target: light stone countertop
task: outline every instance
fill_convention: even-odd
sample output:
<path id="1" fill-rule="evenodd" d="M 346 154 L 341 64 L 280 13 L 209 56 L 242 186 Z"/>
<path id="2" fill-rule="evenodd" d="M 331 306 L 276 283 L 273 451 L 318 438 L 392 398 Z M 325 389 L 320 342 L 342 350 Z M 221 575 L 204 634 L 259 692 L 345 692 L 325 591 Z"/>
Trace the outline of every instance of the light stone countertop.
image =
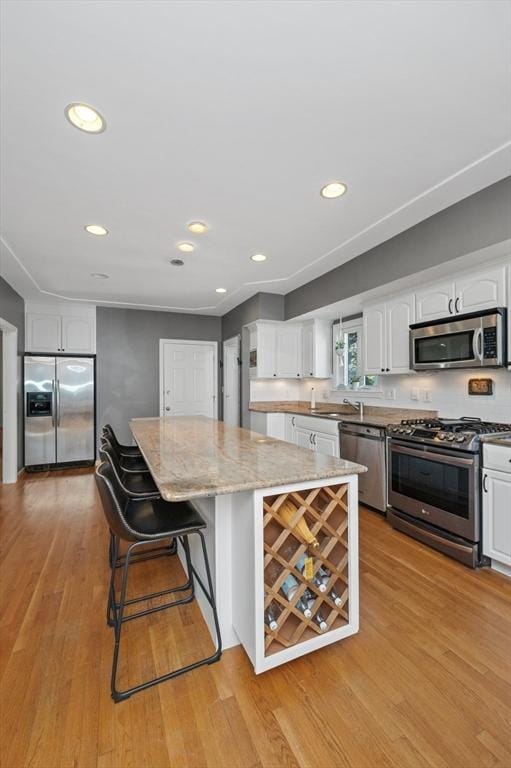
<path id="1" fill-rule="evenodd" d="M 199 416 L 180 416 L 176 417 L 134 419 L 130 421 L 130 428 L 163 498 L 172 502 L 284 485 L 305 481 L 323 480 L 365 472 L 367 468 L 355 463 L 317 453 L 249 430 L 226 426 L 223 422 Z"/>
<path id="2" fill-rule="evenodd" d="M 311 411 L 309 402 L 303 401 L 254 401 L 249 403 L 249 410 L 256 412 L 269 413 L 288 413 L 340 421 L 347 423 L 355 423 L 379 427 L 384 427 L 390 424 L 399 424 L 403 419 L 436 418 L 439 413 L 435 410 L 425 410 L 398 408 L 364 405 L 364 415 L 363 419 L 351 406 L 343 404 L 322 402 L 317 404 L 317 408 Z"/>
<path id="3" fill-rule="evenodd" d="M 499 437 L 498 433 L 493 435 L 489 435 L 481 438 L 481 442 L 484 444 L 489 444 L 496 445 L 504 447 L 511 447 L 511 437 Z"/>

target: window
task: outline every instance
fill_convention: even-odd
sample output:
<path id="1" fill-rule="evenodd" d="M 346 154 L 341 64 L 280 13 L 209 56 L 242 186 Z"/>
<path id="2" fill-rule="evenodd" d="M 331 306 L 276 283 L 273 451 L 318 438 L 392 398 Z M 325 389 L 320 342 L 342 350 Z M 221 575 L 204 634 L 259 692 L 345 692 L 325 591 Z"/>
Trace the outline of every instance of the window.
<path id="1" fill-rule="evenodd" d="M 341 337 L 337 336 L 335 340 L 336 376 L 336 386 L 341 389 L 362 389 L 374 391 L 378 389 L 378 377 L 374 375 L 366 376 L 362 374 L 363 369 L 362 352 L 363 354 L 362 340 L 363 326 L 361 320 L 355 320 L 343 324 Z"/>

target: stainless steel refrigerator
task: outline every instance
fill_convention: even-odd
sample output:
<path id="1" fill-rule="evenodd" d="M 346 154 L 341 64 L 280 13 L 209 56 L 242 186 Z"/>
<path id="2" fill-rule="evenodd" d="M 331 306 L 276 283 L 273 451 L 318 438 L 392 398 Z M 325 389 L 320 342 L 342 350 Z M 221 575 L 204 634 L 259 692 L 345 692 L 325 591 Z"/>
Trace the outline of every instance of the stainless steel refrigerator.
<path id="1" fill-rule="evenodd" d="M 93 464 L 95 460 L 95 357 L 85 357 L 25 355 L 24 360 L 25 468 L 29 470 L 43 469 L 64 464 Z"/>

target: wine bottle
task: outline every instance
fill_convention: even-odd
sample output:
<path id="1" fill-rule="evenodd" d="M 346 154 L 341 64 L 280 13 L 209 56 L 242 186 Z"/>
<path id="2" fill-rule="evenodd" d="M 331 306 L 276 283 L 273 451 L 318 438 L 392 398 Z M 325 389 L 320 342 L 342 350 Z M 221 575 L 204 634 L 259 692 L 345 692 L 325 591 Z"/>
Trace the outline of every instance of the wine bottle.
<path id="1" fill-rule="evenodd" d="M 297 536 L 302 539 L 307 543 L 314 547 L 319 547 L 319 543 L 316 537 L 312 533 L 303 516 L 292 526 L 292 527 Z M 278 514 L 285 523 L 291 526 L 293 521 L 296 517 L 297 509 L 291 502 L 285 501 L 278 510 Z"/>
<path id="2" fill-rule="evenodd" d="M 313 582 L 320 592 L 326 592 L 329 579 L 331 575 L 329 571 L 323 566 L 320 566 L 316 573 L 314 577 Z"/>
<path id="3" fill-rule="evenodd" d="M 299 586 L 298 582 L 292 574 L 289 574 L 281 586 L 281 590 L 288 601 L 292 602 L 297 590 Z M 310 618 L 312 614 L 303 598 L 300 598 L 295 605 L 296 608 L 303 613 L 306 618 Z"/>
<path id="4" fill-rule="evenodd" d="M 323 615 L 319 609 L 315 614 L 313 618 L 313 620 L 318 626 L 321 632 L 325 632 L 328 628 L 327 624 Z"/>
<path id="5" fill-rule="evenodd" d="M 341 607 L 342 605 L 342 600 L 341 598 L 336 591 L 334 587 L 329 594 L 330 599 L 334 602 L 337 607 Z"/>
<path id="6" fill-rule="evenodd" d="M 277 620 L 282 610 L 280 606 L 273 600 L 268 607 L 265 613 L 265 622 L 271 631 L 275 631 L 278 627 Z"/>

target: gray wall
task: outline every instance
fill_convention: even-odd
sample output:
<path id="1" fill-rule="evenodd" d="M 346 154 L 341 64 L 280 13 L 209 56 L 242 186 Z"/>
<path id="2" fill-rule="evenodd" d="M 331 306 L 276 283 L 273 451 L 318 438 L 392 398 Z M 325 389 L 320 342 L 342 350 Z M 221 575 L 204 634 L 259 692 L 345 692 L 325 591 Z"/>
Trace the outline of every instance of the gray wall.
<path id="1" fill-rule="evenodd" d="M 239 334 L 241 338 L 241 358 L 242 362 L 240 376 L 240 426 L 249 427 L 249 412 L 248 407 L 250 396 L 249 369 L 249 351 L 248 334 L 242 331 L 243 326 L 258 319 L 277 320 L 284 320 L 284 295 L 260 292 L 238 306 L 222 317 L 222 340 L 227 339 Z"/>
<path id="2" fill-rule="evenodd" d="M 22 358 L 24 351 L 25 336 L 24 309 L 24 300 L 4 279 L 0 277 L 0 317 L 18 328 L 18 469 L 23 468 L 23 436 L 24 432 L 23 423 L 23 401 L 22 378 Z"/>
<path id="3" fill-rule="evenodd" d="M 511 238 L 511 176 L 451 206 L 387 241 L 289 293 L 285 297 L 285 318 L 287 319 L 358 294 L 368 290 L 499 242 Z"/>
<path id="4" fill-rule="evenodd" d="M 120 442 L 131 443 L 131 434 L 127 423 L 132 417 L 159 416 L 159 340 L 165 338 L 221 341 L 221 318 L 208 316 L 97 307 L 97 413 L 98 427 L 110 422 L 118 434 Z M 219 343 L 219 361 L 221 356 L 221 344 Z"/>
<path id="5" fill-rule="evenodd" d="M 242 326 L 259 319 L 278 320 L 284 320 L 284 295 L 268 293 L 259 293 L 239 305 L 222 317 L 222 339 L 225 340 L 232 337 L 241 332 Z"/>

